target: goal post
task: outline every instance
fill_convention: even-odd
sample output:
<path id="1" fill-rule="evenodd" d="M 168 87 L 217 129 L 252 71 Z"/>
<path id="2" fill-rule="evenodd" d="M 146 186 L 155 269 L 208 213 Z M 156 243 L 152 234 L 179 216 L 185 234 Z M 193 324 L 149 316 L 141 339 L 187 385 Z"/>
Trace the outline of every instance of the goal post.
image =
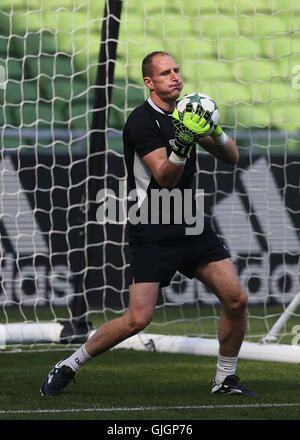
<path id="1" fill-rule="evenodd" d="M 240 355 L 244 358 L 299 362 L 298 338 L 299 304 L 299 127 L 298 115 L 299 87 L 298 44 L 300 40 L 300 10 L 294 2 L 276 1 L 231 2 L 202 0 L 193 2 L 150 0 L 53 1 L 31 2 L 3 0 L 0 7 L 0 208 L 1 268 L 0 291 L 0 350 L 38 348 L 47 350 L 64 347 L 72 348 L 88 339 L 103 322 L 123 314 L 128 305 L 128 267 L 124 204 L 126 175 L 122 150 L 122 129 L 130 111 L 147 97 L 141 76 L 141 61 L 146 54 L 154 50 L 166 50 L 178 60 L 185 84 L 183 94 L 200 91 L 213 97 L 220 108 L 222 125 L 238 146 L 241 160 L 235 170 L 218 162 L 199 148 L 197 158 L 197 184 L 205 193 L 205 214 L 217 232 L 228 243 L 240 280 L 248 292 L 249 304 L 246 336 Z M 177 272 L 170 286 L 160 290 L 154 319 L 146 331 L 120 344 L 117 348 L 216 355 L 220 303 L 201 283 L 186 279 Z M 99 195 L 102 189 L 112 199 L 119 216 L 117 224 L 99 224 L 97 216 L 102 200 Z"/>
<path id="2" fill-rule="evenodd" d="M 293 299 L 288 305 L 275 323 L 269 331 L 266 336 L 263 337 L 260 342 L 265 344 L 266 343 L 272 342 L 276 341 L 280 332 L 284 325 L 288 322 L 289 318 L 293 315 L 299 306 L 300 304 L 300 292 L 298 292 Z M 297 330 L 300 330 L 299 326 Z"/>
<path id="3" fill-rule="evenodd" d="M 74 298 L 72 306 L 72 326 L 68 328 L 65 337 L 69 334 L 70 338 L 75 333 L 82 334 L 84 340 L 90 329 L 90 324 L 87 319 L 88 313 L 88 302 L 85 292 L 91 292 L 99 282 L 105 286 L 105 251 L 99 250 L 99 244 L 105 242 L 106 234 L 103 226 L 97 223 L 96 216 L 99 205 L 97 197 L 98 192 L 106 188 L 107 170 L 107 132 L 108 128 L 115 63 L 120 20 L 122 7 L 122 2 L 118 0 L 107 0 L 104 5 L 102 25 L 94 95 L 89 141 L 87 145 L 87 179 L 85 189 L 85 206 L 84 233 L 82 239 L 83 250 L 78 259 L 78 267 L 75 285 L 79 294 Z"/>

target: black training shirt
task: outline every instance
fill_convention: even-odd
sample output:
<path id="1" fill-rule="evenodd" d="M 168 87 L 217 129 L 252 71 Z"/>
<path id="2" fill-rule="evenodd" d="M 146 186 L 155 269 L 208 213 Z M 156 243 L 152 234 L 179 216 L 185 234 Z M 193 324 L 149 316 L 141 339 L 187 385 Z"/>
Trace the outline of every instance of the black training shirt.
<path id="1" fill-rule="evenodd" d="M 141 213 L 141 209 L 147 204 L 148 210 L 148 225 L 144 221 L 133 224 L 128 220 L 129 244 L 161 242 L 172 242 L 192 236 L 185 234 L 187 225 L 182 214 L 182 223 L 178 224 L 178 216 L 176 221 L 174 211 L 176 205 L 172 204 L 172 197 L 170 197 L 170 224 L 164 224 L 161 215 L 164 209 L 160 206 L 159 219 L 159 224 L 151 224 L 151 216 L 153 209 L 153 204 L 150 203 L 151 197 L 151 190 L 162 190 L 162 188 L 156 181 L 152 175 L 150 169 L 143 163 L 142 158 L 149 153 L 159 148 L 166 147 L 168 156 L 171 154 L 175 136 L 172 120 L 172 115 L 166 112 L 154 104 L 155 103 L 149 98 L 143 104 L 135 109 L 129 116 L 125 125 L 123 133 L 124 155 L 128 175 L 127 188 L 128 194 L 132 194 L 132 190 L 136 190 L 136 197 L 131 197 L 128 202 L 128 210 L 132 209 L 137 214 L 136 217 Z M 195 192 L 195 159 L 196 153 L 194 148 L 184 167 L 183 173 L 175 188 L 180 190 L 184 198 L 184 189 L 190 189 L 189 195 Z M 195 202 L 193 197 L 193 212 L 195 214 Z M 192 226 L 189 222 L 188 227 Z"/>

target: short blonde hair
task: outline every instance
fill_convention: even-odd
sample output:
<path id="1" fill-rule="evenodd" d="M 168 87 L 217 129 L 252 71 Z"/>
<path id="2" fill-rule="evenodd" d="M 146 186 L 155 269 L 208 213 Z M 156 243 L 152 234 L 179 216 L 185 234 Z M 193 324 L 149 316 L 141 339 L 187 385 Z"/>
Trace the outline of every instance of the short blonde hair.
<path id="1" fill-rule="evenodd" d="M 142 62 L 142 74 L 144 79 L 147 76 L 151 77 L 153 73 L 153 65 L 152 61 L 155 56 L 160 55 L 166 56 L 170 56 L 169 53 L 168 53 L 164 51 L 153 51 L 144 58 Z"/>

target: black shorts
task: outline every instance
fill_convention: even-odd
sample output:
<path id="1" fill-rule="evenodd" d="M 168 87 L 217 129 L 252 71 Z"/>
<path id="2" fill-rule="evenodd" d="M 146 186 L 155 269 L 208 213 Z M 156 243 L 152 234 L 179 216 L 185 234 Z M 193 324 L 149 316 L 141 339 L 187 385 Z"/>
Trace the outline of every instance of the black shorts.
<path id="1" fill-rule="evenodd" d="M 161 242 L 155 243 L 146 243 L 133 245 L 129 247 L 130 276 L 130 285 L 134 279 L 134 283 L 145 282 L 160 282 L 160 287 L 165 287 L 169 285 L 173 277 L 177 271 L 189 278 L 193 278 L 195 269 L 200 265 L 204 265 L 210 262 L 223 260 L 230 257 L 229 251 L 224 243 L 210 227 L 206 227 L 201 235 L 193 238 L 189 238 L 170 243 L 165 243 Z"/>

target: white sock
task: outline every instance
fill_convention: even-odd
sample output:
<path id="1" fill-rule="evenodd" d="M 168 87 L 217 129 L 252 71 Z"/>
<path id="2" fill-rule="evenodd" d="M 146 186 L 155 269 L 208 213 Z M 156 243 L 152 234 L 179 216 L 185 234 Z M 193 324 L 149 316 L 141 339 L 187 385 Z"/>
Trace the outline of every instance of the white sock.
<path id="1" fill-rule="evenodd" d="M 85 345 L 82 345 L 78 350 L 69 357 L 61 362 L 59 366 L 66 365 L 70 367 L 76 373 L 82 368 L 84 364 L 88 362 L 93 357 L 88 354 L 86 350 Z"/>
<path id="2" fill-rule="evenodd" d="M 219 355 L 218 358 L 217 366 L 217 370 L 215 380 L 216 383 L 219 384 L 223 382 L 227 376 L 233 375 L 235 374 L 238 357 L 227 357 Z"/>

